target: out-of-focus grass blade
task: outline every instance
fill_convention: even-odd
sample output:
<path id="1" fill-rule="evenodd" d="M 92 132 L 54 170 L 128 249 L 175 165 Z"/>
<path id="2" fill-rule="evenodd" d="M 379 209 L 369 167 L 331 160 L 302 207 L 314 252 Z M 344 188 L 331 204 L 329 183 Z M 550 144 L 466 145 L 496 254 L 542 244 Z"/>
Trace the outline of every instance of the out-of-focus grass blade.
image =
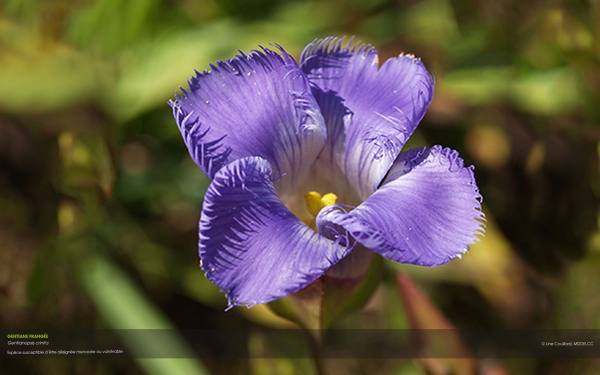
<path id="1" fill-rule="evenodd" d="M 36 12 L 37 8 L 37 0 L 6 0 L 0 3 L 0 9 L 4 11 L 7 15 L 18 17 L 26 17 L 30 16 Z"/>
<path id="2" fill-rule="evenodd" d="M 34 301 L 42 297 L 48 293 L 48 285 L 46 282 L 46 278 L 43 260 L 42 259 L 43 252 L 38 252 L 36 255 L 35 264 L 32 272 L 29 278 L 27 288 L 27 296 L 30 301 Z"/>
<path id="3" fill-rule="evenodd" d="M 187 89 L 186 80 L 194 74 L 194 69 L 201 71 L 208 68 L 208 64 L 220 58 L 228 57 L 235 49 L 240 31 L 232 22 L 224 21 L 204 24 L 202 28 L 175 34 L 158 37 L 136 45 L 120 55 L 117 61 L 119 76 L 111 90 L 105 92 L 105 101 L 110 111 L 115 114 L 117 118 L 123 121 L 130 119 L 151 108 L 161 105 L 166 106 L 167 101 L 173 97 L 178 86 L 183 86 Z"/>
<path id="4" fill-rule="evenodd" d="M 149 301 L 120 268 L 110 263 L 101 256 L 96 255 L 88 258 L 81 263 L 80 272 L 81 284 L 93 301 L 100 314 L 111 329 L 170 329 L 174 328 L 168 319 Z M 123 335 L 121 338 L 137 362 L 148 374 L 155 375 L 184 374 L 195 374 L 199 375 L 207 373 L 198 360 L 194 359 L 191 351 L 173 329 L 172 334 L 162 333 L 160 343 L 153 340 L 140 340 L 140 335 Z M 160 352 L 161 347 L 169 348 L 169 353 L 177 353 L 179 358 L 135 358 L 137 353 Z"/>
<path id="5" fill-rule="evenodd" d="M 600 329 L 600 302 L 597 297 L 600 292 L 600 276 L 598 272 L 600 265 L 600 257 L 596 254 L 584 258 L 571 266 L 555 295 L 556 326 L 561 328 L 582 329 Z M 575 289 L 578 293 L 572 293 Z"/>
<path id="6" fill-rule="evenodd" d="M 574 70 L 569 68 L 557 68 L 559 69 L 546 70 L 530 73 L 521 77 L 514 82 L 512 86 L 511 97 L 516 106 L 530 113 L 549 116 L 567 113 L 576 109 L 582 105 L 584 100 L 583 95 L 583 88 Z"/>
<path id="7" fill-rule="evenodd" d="M 59 42 L 48 42 L 40 31 L 22 24 L 17 24 L 10 20 L 0 17 L 0 54 L 3 58 L 0 62 L 0 109 L 25 113 L 58 109 L 72 104 L 84 102 L 92 99 L 99 81 L 109 73 L 108 67 L 100 61 L 84 55 Z"/>
<path id="8" fill-rule="evenodd" d="M 420 360 L 430 373 L 435 374 L 451 373 L 456 374 L 475 374 L 475 361 L 471 358 L 472 354 L 464 344 L 457 332 L 452 333 L 456 327 L 449 321 L 428 297 L 407 274 L 397 273 L 396 278 L 397 285 L 403 299 L 411 327 L 411 342 L 414 350 L 420 354 L 426 354 Z M 429 334 L 429 330 L 448 330 L 449 334 L 441 335 L 437 333 Z"/>
<path id="9" fill-rule="evenodd" d="M 510 93 L 510 83 L 514 78 L 510 67 L 505 66 L 499 67 L 484 67 L 468 69 L 455 70 L 450 72 L 439 81 L 438 89 L 446 95 L 453 96 L 463 100 L 471 105 L 484 105 L 502 100 Z"/>
<path id="10" fill-rule="evenodd" d="M 456 42 L 459 37 L 458 25 L 454 16 L 450 1 L 444 0 L 427 0 L 418 2 L 401 15 L 401 21 L 399 26 L 404 34 L 409 38 L 417 40 L 428 45 L 444 44 L 448 44 L 452 41 Z"/>
<path id="11" fill-rule="evenodd" d="M 478 68 L 455 70 L 448 73 L 441 81 L 439 88 L 447 95 L 456 97 L 463 100 L 470 105 L 487 105 L 507 101 L 511 101 L 518 107 L 525 111 L 538 115 L 557 115 L 573 111 L 583 105 L 582 85 L 574 71 L 569 68 L 560 68 L 531 72 L 524 74 L 518 74 L 514 68 L 507 66 L 499 67 L 490 66 Z"/>
<path id="12" fill-rule="evenodd" d="M 66 32 L 68 41 L 81 48 L 91 49 L 106 54 L 115 52 L 141 38 L 148 32 L 154 20 L 151 16 L 158 6 L 158 0 L 140 0 L 133 2 L 129 2 L 118 0 L 98 0 L 84 7 L 76 7 L 70 16 L 70 20 Z"/>

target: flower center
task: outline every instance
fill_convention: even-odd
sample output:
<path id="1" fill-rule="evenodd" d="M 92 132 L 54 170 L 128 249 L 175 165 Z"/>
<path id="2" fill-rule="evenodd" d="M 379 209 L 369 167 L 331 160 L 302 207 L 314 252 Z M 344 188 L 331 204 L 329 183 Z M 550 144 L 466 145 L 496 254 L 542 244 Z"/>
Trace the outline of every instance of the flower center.
<path id="1" fill-rule="evenodd" d="M 304 195 L 307 210 L 311 214 L 312 218 L 306 219 L 303 222 L 316 231 L 316 224 L 315 220 L 320 211 L 327 206 L 335 204 L 337 200 L 337 196 L 332 193 L 328 193 L 322 196 L 321 194 L 315 191 L 312 191 Z"/>

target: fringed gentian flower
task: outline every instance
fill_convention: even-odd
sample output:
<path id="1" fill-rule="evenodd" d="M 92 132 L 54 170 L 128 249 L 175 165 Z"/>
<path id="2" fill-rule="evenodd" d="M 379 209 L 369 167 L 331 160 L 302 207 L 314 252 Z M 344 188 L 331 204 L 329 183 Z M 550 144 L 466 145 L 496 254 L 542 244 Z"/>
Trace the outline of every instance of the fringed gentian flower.
<path id="1" fill-rule="evenodd" d="M 278 45 L 278 52 L 263 48 L 218 63 L 189 79 L 189 90 L 184 90 L 170 104 L 191 157 L 212 181 L 205 196 L 199 227 L 199 252 L 202 268 L 210 280 L 227 292 L 230 306 L 266 303 L 303 289 L 343 259 L 368 249 L 393 261 L 424 266 L 441 265 L 462 254 L 483 230 L 480 198 L 472 167 L 466 167 L 456 151 L 438 146 L 400 151 L 425 114 L 433 95 L 434 81 L 420 60 L 411 55 L 400 55 L 379 66 L 377 51 L 370 46 L 336 38 L 328 38 L 310 43 L 302 53 L 299 64 Z"/>

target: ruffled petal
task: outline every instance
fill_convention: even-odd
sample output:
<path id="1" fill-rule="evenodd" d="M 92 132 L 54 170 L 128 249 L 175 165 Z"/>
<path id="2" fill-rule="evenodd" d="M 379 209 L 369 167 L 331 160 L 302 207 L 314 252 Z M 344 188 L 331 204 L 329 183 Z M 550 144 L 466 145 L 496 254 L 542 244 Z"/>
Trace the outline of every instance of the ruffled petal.
<path id="1" fill-rule="evenodd" d="M 211 70 L 198 73 L 189 80 L 189 91 L 182 89 L 182 95 L 177 95 L 176 100 L 170 102 L 184 140 L 193 159 L 210 178 L 222 167 L 232 161 L 246 156 L 260 156 L 269 162 L 278 176 L 287 176 L 276 183 L 284 189 L 302 180 L 325 143 L 326 129 L 306 76 L 302 72 L 294 59 L 279 47 L 281 54 L 265 48 L 246 55 L 242 53 L 227 61 L 219 61 L 214 65 L 210 65 Z"/>
<path id="2" fill-rule="evenodd" d="M 333 162 L 338 166 L 362 199 L 366 199 L 378 186 L 405 143 L 423 117 L 433 97 L 434 81 L 420 60 L 411 55 L 403 55 L 387 60 L 380 68 L 377 51 L 368 45 L 352 44 L 352 38 L 347 42 L 342 38 L 327 38 L 310 43 L 303 52 L 301 58 L 301 67 L 313 86 L 313 92 L 326 122 L 329 142 L 320 157 L 323 162 Z"/>
<path id="3" fill-rule="evenodd" d="M 468 246 L 478 239 L 474 236 L 483 234 L 483 215 L 480 202 L 481 198 L 474 178 L 473 167 L 466 167 L 456 151 L 438 146 L 429 149 L 423 148 L 410 150 L 399 155 L 389 172 L 381 187 L 363 203 L 348 213 L 341 209 L 323 210 L 320 214 L 320 222 L 329 222 L 345 229 L 360 243 L 387 258 L 399 262 L 427 266 L 441 265 L 469 250 Z"/>
<path id="4" fill-rule="evenodd" d="M 295 292 L 308 285 L 341 259 L 350 251 L 342 242 L 325 238 L 303 223 L 286 208 L 276 194 L 272 181 L 272 170 L 267 160 L 257 157 L 249 157 L 234 161 L 217 172 L 206 193 L 200 223 L 199 252 L 203 269 L 210 280 L 225 290 L 231 307 L 239 304 L 250 306 L 271 301 Z"/>

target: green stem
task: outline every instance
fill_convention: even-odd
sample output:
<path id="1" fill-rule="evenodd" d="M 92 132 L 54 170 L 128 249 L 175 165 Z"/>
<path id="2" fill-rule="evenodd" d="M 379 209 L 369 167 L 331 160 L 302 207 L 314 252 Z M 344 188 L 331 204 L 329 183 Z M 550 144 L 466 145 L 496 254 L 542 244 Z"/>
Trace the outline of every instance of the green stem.
<path id="1" fill-rule="evenodd" d="M 327 375 L 325 364 L 325 360 L 322 355 L 322 351 L 321 330 L 312 330 L 308 329 L 307 334 L 312 355 L 313 362 L 315 366 L 316 373 L 319 375 Z"/>

